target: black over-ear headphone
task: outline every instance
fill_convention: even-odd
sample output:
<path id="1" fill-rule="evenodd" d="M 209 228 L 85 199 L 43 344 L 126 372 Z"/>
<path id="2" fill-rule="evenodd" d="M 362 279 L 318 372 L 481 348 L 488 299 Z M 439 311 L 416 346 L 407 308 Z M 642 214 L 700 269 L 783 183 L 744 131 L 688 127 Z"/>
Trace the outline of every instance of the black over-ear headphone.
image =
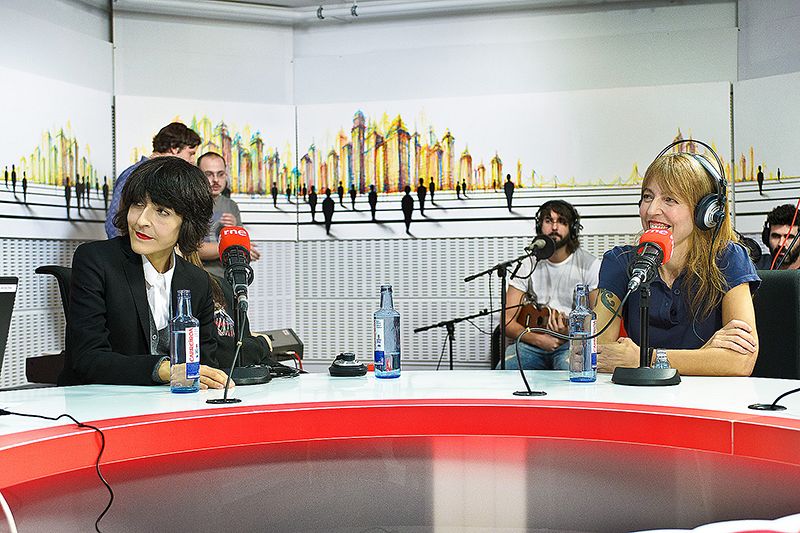
<path id="1" fill-rule="evenodd" d="M 762 236 L 762 241 L 767 248 L 770 249 L 770 242 L 771 226 L 768 219 L 767 219 L 764 224 L 762 231 L 761 238 Z"/>
<path id="2" fill-rule="evenodd" d="M 709 194 L 700 199 L 695 207 L 694 218 L 695 225 L 702 230 L 710 230 L 718 227 L 725 218 L 725 213 L 727 182 L 724 177 L 724 168 L 721 160 L 716 152 L 707 144 L 701 141 L 689 139 L 681 139 L 673 142 L 667 146 L 657 155 L 656 160 L 675 146 L 680 144 L 695 143 L 701 145 L 711 152 L 718 165 L 719 170 L 704 156 L 688 152 L 680 152 L 691 157 L 700 164 L 712 180 L 716 190 L 716 194 Z"/>
<path id="3" fill-rule="evenodd" d="M 569 211 L 572 221 L 569 227 L 569 235 L 571 240 L 576 240 L 583 227 L 580 222 L 580 216 L 576 209 L 569 203 L 563 200 L 556 199 L 547 201 L 540 207 L 535 216 L 535 226 L 537 234 L 541 234 L 543 219 L 556 205 L 562 206 Z"/>

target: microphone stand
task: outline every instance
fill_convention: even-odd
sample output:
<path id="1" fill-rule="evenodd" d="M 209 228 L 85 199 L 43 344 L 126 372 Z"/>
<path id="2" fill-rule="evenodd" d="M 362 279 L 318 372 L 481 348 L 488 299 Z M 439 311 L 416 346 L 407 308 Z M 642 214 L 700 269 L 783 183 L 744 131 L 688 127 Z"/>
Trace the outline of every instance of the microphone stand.
<path id="1" fill-rule="evenodd" d="M 636 368 L 617 367 L 612 376 L 612 382 L 623 385 L 644 386 L 663 386 L 676 385 L 681 382 L 677 369 L 671 368 L 654 368 L 650 367 L 651 350 L 649 344 L 649 301 L 651 292 L 650 281 L 645 281 L 640 287 L 640 366 Z"/>
<path id="2" fill-rule="evenodd" d="M 532 256 L 532 253 L 526 253 L 512 260 L 499 263 L 488 269 L 478 273 L 469 276 L 464 279 L 466 283 L 484 275 L 492 273 L 496 271 L 501 280 L 501 293 L 500 297 L 501 309 L 500 307 L 501 315 L 500 325 L 501 331 L 501 341 L 505 341 L 506 319 L 505 321 L 506 299 L 506 280 L 508 267 L 513 264 L 520 262 Z M 505 359 L 501 354 L 500 365 L 501 370 L 505 370 Z"/>
<path id="3" fill-rule="evenodd" d="M 449 370 L 453 370 L 453 365 L 454 357 L 453 348 L 455 329 L 454 324 L 492 314 L 501 310 L 501 309 L 492 310 L 484 309 L 477 313 L 463 317 L 442 321 L 432 324 L 414 329 L 413 332 L 418 333 L 439 327 L 443 327 L 446 328 L 447 335 L 446 339 L 449 344 Z M 524 305 L 522 304 L 513 307 L 511 308 L 521 307 Z M 501 354 L 501 361 L 504 359 Z"/>

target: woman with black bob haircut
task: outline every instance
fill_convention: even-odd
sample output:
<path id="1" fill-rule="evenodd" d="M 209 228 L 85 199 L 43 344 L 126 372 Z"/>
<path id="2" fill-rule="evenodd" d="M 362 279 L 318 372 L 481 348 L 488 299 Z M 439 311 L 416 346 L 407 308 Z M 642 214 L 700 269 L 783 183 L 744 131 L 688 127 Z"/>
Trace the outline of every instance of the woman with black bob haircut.
<path id="1" fill-rule="evenodd" d="M 124 186 L 119 210 L 113 221 L 121 235 L 111 240 L 87 243 L 78 247 L 73 258 L 66 346 L 65 367 L 59 379 L 59 385 L 94 383 L 136 385 L 168 384 L 170 376 L 169 351 L 169 321 L 177 304 L 177 290 L 191 290 L 192 313 L 200 321 L 200 388 L 223 388 L 227 375 L 217 368 L 213 297 L 207 274 L 175 253 L 176 244 L 185 250 L 196 250 L 207 231 L 214 206 L 207 180 L 199 168 L 177 157 L 157 157 L 143 163 L 135 169 Z"/>

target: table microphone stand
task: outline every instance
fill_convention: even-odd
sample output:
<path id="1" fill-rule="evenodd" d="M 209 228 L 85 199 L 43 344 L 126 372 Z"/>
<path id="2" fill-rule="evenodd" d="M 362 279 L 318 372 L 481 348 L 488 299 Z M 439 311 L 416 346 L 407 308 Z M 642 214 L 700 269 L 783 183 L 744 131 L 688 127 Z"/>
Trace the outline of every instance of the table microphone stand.
<path id="1" fill-rule="evenodd" d="M 505 318 L 506 300 L 506 280 L 508 267 L 514 263 L 518 263 L 532 256 L 529 252 L 512 260 L 499 263 L 496 265 L 484 271 L 466 277 L 463 281 L 468 282 L 487 274 L 491 274 L 496 271 L 501 280 L 501 294 L 500 298 L 501 306 L 500 310 L 501 312 L 500 326 L 501 330 L 501 340 L 505 339 L 506 322 Z M 505 370 L 505 358 L 501 356 L 500 365 L 500 369 Z"/>
<path id="2" fill-rule="evenodd" d="M 502 310 L 500 309 L 488 310 L 489 309 L 484 309 L 477 313 L 463 317 L 442 321 L 433 324 L 413 329 L 414 333 L 418 333 L 439 327 L 445 327 L 447 334 L 447 341 L 449 344 L 449 369 L 453 371 L 453 363 L 454 359 L 453 352 L 453 348 L 455 328 L 454 329 L 455 324 L 495 313 Z M 511 308 L 523 307 L 524 303 Z"/>
<path id="3" fill-rule="evenodd" d="M 612 382 L 617 384 L 639 386 L 660 386 L 677 385 L 682 381 L 676 368 L 652 368 L 650 364 L 651 356 L 649 342 L 649 316 L 650 282 L 641 284 L 640 291 L 640 366 L 636 368 L 617 367 L 612 376 Z"/>

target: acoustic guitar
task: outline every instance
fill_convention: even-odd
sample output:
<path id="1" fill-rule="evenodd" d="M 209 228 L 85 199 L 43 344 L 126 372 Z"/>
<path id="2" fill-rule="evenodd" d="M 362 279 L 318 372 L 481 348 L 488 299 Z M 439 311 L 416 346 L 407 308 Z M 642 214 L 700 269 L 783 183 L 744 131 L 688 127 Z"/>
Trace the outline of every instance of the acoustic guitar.
<path id="1" fill-rule="evenodd" d="M 551 312 L 558 312 L 552 310 L 546 306 L 542 306 L 531 303 L 524 305 L 520 308 L 516 318 L 517 322 L 524 327 L 546 328 L 548 321 Z"/>

